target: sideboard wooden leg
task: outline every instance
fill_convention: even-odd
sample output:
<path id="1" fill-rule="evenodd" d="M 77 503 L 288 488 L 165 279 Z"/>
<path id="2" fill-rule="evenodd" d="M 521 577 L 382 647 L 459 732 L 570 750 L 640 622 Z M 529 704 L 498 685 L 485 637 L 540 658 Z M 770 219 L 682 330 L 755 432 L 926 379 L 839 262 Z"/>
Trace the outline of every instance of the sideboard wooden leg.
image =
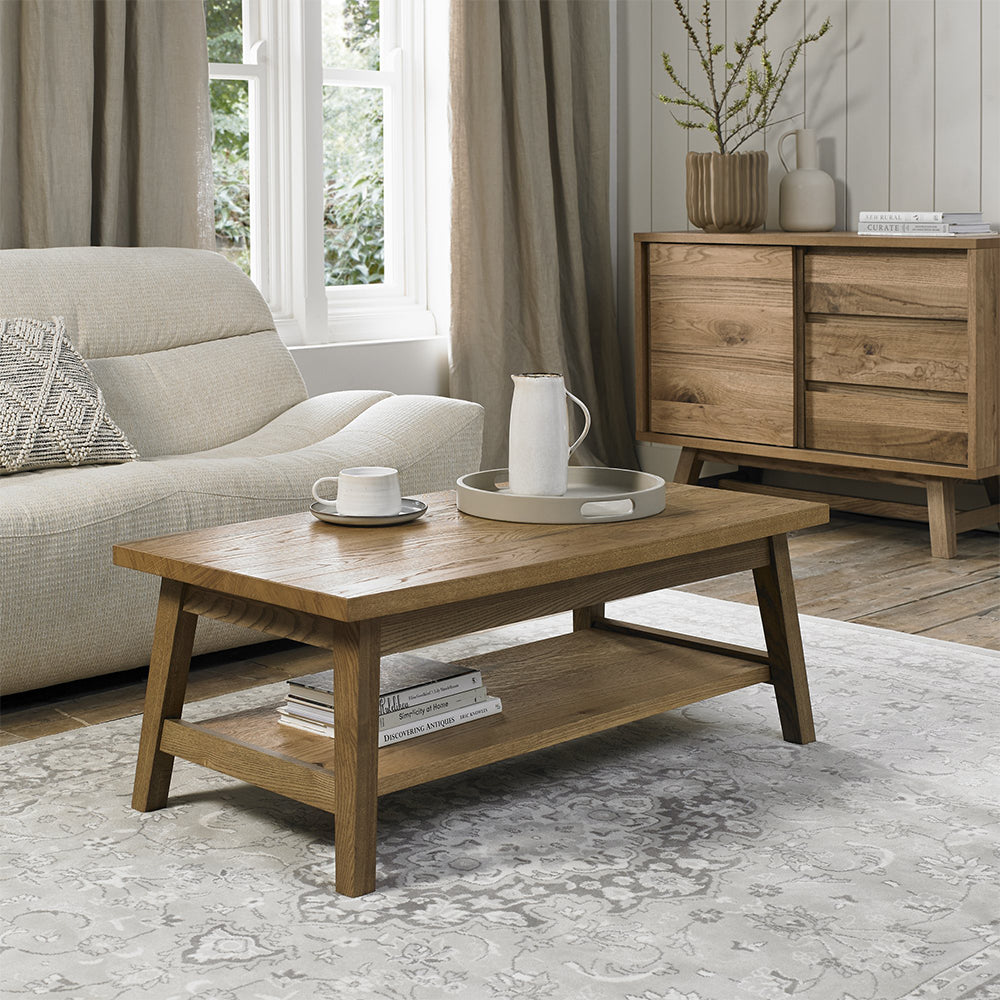
<path id="1" fill-rule="evenodd" d="M 333 650 L 336 732 L 334 749 L 335 781 L 335 850 L 336 890 L 343 895 L 356 897 L 373 891 L 375 887 L 378 761 L 378 709 L 380 666 L 380 637 L 378 624 L 364 622 L 337 625 Z"/>
<path id="2" fill-rule="evenodd" d="M 197 616 L 182 610 L 184 584 L 163 578 L 161 585 L 146 692 L 139 750 L 133 789 L 132 808 L 141 811 L 152 811 L 163 807 L 167 801 L 174 757 L 159 749 L 164 719 L 180 719 L 184 702 Z"/>
<path id="3" fill-rule="evenodd" d="M 989 505 L 997 505 L 1000 501 L 1000 476 L 992 476 L 984 478 L 983 482 L 987 495 Z"/>
<path id="4" fill-rule="evenodd" d="M 805 745 L 816 740 L 791 569 L 786 536 L 782 534 L 769 538 L 770 560 L 768 564 L 753 570 L 753 574 L 771 669 L 771 674 L 784 740 Z"/>
<path id="5" fill-rule="evenodd" d="M 926 483 L 929 529 L 930 527 L 931 553 L 933 557 L 950 559 L 956 556 L 957 547 L 955 493 L 954 481 L 949 479 L 928 479 Z"/>
<path id="6" fill-rule="evenodd" d="M 681 483 L 691 485 L 698 485 L 704 460 L 699 459 L 697 450 L 689 447 L 683 447 L 678 462 L 673 479 L 674 483 Z"/>

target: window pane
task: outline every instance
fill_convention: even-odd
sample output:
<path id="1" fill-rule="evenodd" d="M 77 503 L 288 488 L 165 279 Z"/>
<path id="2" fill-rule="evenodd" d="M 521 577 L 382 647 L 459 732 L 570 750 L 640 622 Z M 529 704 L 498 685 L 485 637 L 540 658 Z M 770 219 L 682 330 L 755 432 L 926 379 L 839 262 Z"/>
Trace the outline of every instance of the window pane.
<path id="1" fill-rule="evenodd" d="M 242 0 L 204 0 L 208 48 L 208 61 L 220 63 L 243 63 L 243 51 Z"/>
<path id="2" fill-rule="evenodd" d="M 384 282 L 384 170 L 383 147 L 383 91 L 379 88 L 368 88 L 328 86 L 324 88 L 324 142 L 325 176 L 324 231 L 326 285 L 352 285 Z"/>
<path id="3" fill-rule="evenodd" d="M 212 154 L 215 188 L 215 228 L 217 249 L 246 272 L 250 274 L 250 186 L 248 108 L 248 82 L 239 80 L 211 80 L 210 88 L 214 133 Z"/>
<path id="4" fill-rule="evenodd" d="M 379 69 L 379 0 L 323 0 L 323 50 L 324 68 L 375 70 Z"/>

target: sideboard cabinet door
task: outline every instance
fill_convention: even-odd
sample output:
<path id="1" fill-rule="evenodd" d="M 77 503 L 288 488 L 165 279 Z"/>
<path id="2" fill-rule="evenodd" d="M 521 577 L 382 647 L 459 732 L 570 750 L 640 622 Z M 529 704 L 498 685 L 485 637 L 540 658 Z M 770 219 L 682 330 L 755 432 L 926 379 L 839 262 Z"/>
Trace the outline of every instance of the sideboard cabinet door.
<path id="1" fill-rule="evenodd" d="M 791 247 L 654 243 L 649 246 L 648 265 L 649 313 L 649 423 L 652 432 L 792 447 L 795 443 L 793 256 Z"/>

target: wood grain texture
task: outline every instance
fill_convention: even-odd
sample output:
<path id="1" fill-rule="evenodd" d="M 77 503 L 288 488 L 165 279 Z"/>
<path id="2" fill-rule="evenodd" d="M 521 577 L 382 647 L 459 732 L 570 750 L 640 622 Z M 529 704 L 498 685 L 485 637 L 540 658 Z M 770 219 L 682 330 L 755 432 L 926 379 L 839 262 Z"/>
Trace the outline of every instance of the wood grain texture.
<path id="1" fill-rule="evenodd" d="M 886 609 L 872 611 L 855 618 L 858 623 L 882 628 L 905 629 L 917 634 L 996 649 L 1000 646 L 1000 587 L 995 579 L 971 583 L 946 592 L 917 600 L 901 601 Z"/>
<path id="2" fill-rule="evenodd" d="M 958 512 L 955 515 L 955 528 L 958 533 L 975 529 L 991 527 L 1000 523 L 1000 504 L 992 504 L 982 508 Z"/>
<path id="3" fill-rule="evenodd" d="M 957 545 L 955 514 L 955 484 L 952 480 L 933 479 L 926 482 L 932 557 L 950 559 L 956 555 Z"/>
<path id="4" fill-rule="evenodd" d="M 649 244 L 634 241 L 634 330 L 636 386 L 635 392 L 636 404 L 636 429 L 642 429 L 649 426 L 650 385 L 649 380 L 649 279 L 648 266 Z"/>
<path id="5" fill-rule="evenodd" d="M 972 417 L 970 432 L 970 462 L 979 477 L 992 474 L 1000 467 L 1000 247 L 969 252 L 969 318 L 971 334 L 971 349 L 970 410 Z"/>
<path id="6" fill-rule="evenodd" d="M 806 323 L 805 352 L 805 379 L 838 383 L 966 393 L 969 387 L 969 340 L 965 322 L 876 317 L 812 315 Z"/>
<path id="7" fill-rule="evenodd" d="M 646 432 L 637 435 L 639 440 L 668 444 L 695 450 L 700 460 L 766 468 L 800 469 L 806 471 L 811 468 L 840 476 L 863 477 L 865 471 L 871 472 L 870 478 L 888 482 L 899 478 L 907 480 L 921 476 L 948 477 L 967 480 L 973 477 L 969 466 L 867 455 L 861 460 L 846 453 L 826 451 L 805 447 L 791 449 L 766 445 L 707 440 L 679 434 L 663 434 Z M 982 472 L 975 478 L 982 478 Z"/>
<path id="8" fill-rule="evenodd" d="M 852 387 L 827 385 L 820 392 L 815 386 L 806 392 L 806 447 L 813 449 L 860 455 L 883 455 L 967 466 L 968 407 L 965 396 L 933 396 L 927 393 L 894 394 L 888 390 L 857 390 Z"/>
<path id="9" fill-rule="evenodd" d="M 182 720 L 166 720 L 163 730 L 163 747 L 171 754 L 331 813 L 335 811 L 334 774 L 332 769 L 249 743 L 244 737 L 252 737 L 257 727 L 249 723 L 242 729 L 234 716 L 226 735 Z M 276 724 L 277 712 L 271 708 L 272 722 Z"/>
<path id="10" fill-rule="evenodd" d="M 794 395 L 791 371 L 783 375 L 766 374 L 756 365 L 719 364 L 707 361 L 701 366 L 676 362 L 657 353 L 652 364 L 652 397 L 650 405 L 650 430 L 677 433 L 700 437 L 786 446 L 794 444 Z"/>
<path id="11" fill-rule="evenodd" d="M 789 536 L 790 555 L 795 572 L 799 613 L 838 619 L 842 613 L 861 623 L 993 649 L 1000 648 L 1000 584 L 996 534 L 976 530 L 960 536 L 955 560 L 932 559 L 924 525 L 832 512 L 830 523 Z M 141 714 L 147 670 L 137 670 L 4 698 L 0 740 L 2 746 Z M 324 669 L 329 663 L 328 651 L 278 641 L 194 658 L 186 693 L 186 704 Z M 757 604 L 751 574 L 747 572 L 686 585 L 682 589 L 720 598 Z M 981 499 L 985 505 L 991 502 L 984 488 Z M 957 528 L 962 524 L 962 512 L 956 516 Z"/>
<path id="12" fill-rule="evenodd" d="M 335 743 L 335 841 L 336 887 L 340 894 L 355 898 L 375 889 L 378 763 L 378 714 L 380 663 L 380 639 L 378 623 L 344 624 L 336 629 L 333 656 L 334 701 L 337 707 L 336 721 L 338 737 Z"/>
<path id="13" fill-rule="evenodd" d="M 750 540 L 823 522 L 826 510 L 776 498 L 741 497 L 696 487 L 667 484 L 665 512 L 650 518 L 596 525 L 544 525 L 489 521 L 458 513 L 452 492 L 428 495 L 429 513 L 418 522 L 371 531 L 322 524 L 306 513 L 218 527 L 115 546 L 116 563 L 248 599 L 344 621 L 381 617 L 562 582 Z"/>
<path id="14" fill-rule="evenodd" d="M 183 708 L 191 653 L 197 621 L 196 617 L 182 610 L 184 585 L 170 580 L 162 580 L 154 633 L 153 647 L 145 698 L 138 756 L 133 789 L 132 808 L 141 811 L 152 811 L 163 807 L 167 802 L 174 758 L 161 748 L 161 736 L 164 720 L 180 718 Z"/>
<path id="15" fill-rule="evenodd" d="M 737 480 L 723 479 L 716 484 L 720 488 L 741 492 L 760 493 L 825 503 L 832 509 L 872 516 L 927 523 L 931 523 L 931 514 L 928 505 L 880 500 Z M 957 534 L 997 524 L 1000 514 L 1000 504 L 989 504 L 983 507 L 959 512 L 954 507 L 954 481 L 936 479 L 934 489 L 939 495 L 935 502 L 941 512 L 939 524 L 945 525 L 944 530 Z M 944 511 L 947 503 L 952 505 L 950 514 Z M 935 537 L 932 531 L 931 538 L 933 547 Z M 941 551 L 940 540 L 937 551 Z"/>
<path id="16" fill-rule="evenodd" d="M 698 456 L 697 449 L 687 447 L 682 449 L 675 471 L 673 482 L 692 485 L 697 485 L 701 475 L 703 462 Z"/>
<path id="17" fill-rule="evenodd" d="M 411 649 L 477 630 L 497 627 L 530 618 L 548 615 L 680 585 L 709 575 L 735 572 L 763 564 L 768 558 L 766 540 L 762 538 L 732 545 L 709 549 L 659 562 L 526 589 L 515 593 L 478 598 L 380 618 L 383 654 Z"/>
<path id="18" fill-rule="evenodd" d="M 244 598 L 235 598 L 213 591 L 189 585 L 185 592 L 184 609 L 192 614 L 256 629 L 272 636 L 288 639 L 331 650 L 335 648 L 335 623 L 329 619 Z"/>
<path id="19" fill-rule="evenodd" d="M 648 425 L 651 430 L 674 429 L 697 436 L 716 438 L 750 434 L 750 440 L 773 444 L 793 444 L 794 432 L 793 272 L 791 250 L 782 247 L 710 246 L 695 244 L 649 244 L 648 337 L 650 355 Z"/>
<path id="20" fill-rule="evenodd" d="M 604 618 L 594 624 L 594 627 L 623 635 L 649 639 L 683 647 L 731 656 L 750 662 L 769 664 L 769 659 L 766 653 L 750 647 L 706 639 L 648 626 L 640 626 L 618 620 Z"/>
<path id="21" fill-rule="evenodd" d="M 833 509 L 874 516 L 922 522 L 926 523 L 928 519 L 926 507 L 916 504 L 877 500 L 861 497 L 855 497 L 812 490 L 800 489 L 724 478 L 717 483 L 719 488 L 743 492 L 785 496 L 793 498 L 825 503 Z"/>
<path id="22" fill-rule="evenodd" d="M 789 538 L 790 553 L 795 572 L 796 603 L 800 614 L 865 623 L 913 634 L 926 634 L 951 641 L 1000 650 L 1000 611 L 1000 564 L 997 557 L 997 535 L 976 531 L 960 537 L 955 560 L 932 558 L 926 528 L 918 524 L 832 513 L 830 525 L 807 530 Z M 742 573 L 684 586 L 682 590 L 720 599 L 756 605 L 757 597 L 751 573 Z"/>
<path id="23" fill-rule="evenodd" d="M 823 313 L 965 320 L 968 312 L 968 264 L 966 251 L 957 250 L 893 251 L 873 248 L 868 251 L 815 249 L 805 255 L 805 308 L 808 313 Z"/>
<path id="24" fill-rule="evenodd" d="M 503 713 L 378 750 L 378 793 L 385 794 L 600 731 L 758 683 L 768 682 L 770 671 L 766 664 L 592 628 L 459 661 L 461 666 L 486 670 L 489 693 L 501 697 Z M 280 727 L 273 707 L 204 722 L 203 728 L 234 737 L 286 757 L 299 758 L 329 769 L 334 766 L 337 740 Z"/>
<path id="25" fill-rule="evenodd" d="M 807 745 L 816 739 L 796 604 L 794 585 L 786 537 L 777 536 L 769 540 L 772 556 L 769 565 L 754 570 L 753 574 L 771 668 L 771 680 L 774 688 L 784 740 Z"/>

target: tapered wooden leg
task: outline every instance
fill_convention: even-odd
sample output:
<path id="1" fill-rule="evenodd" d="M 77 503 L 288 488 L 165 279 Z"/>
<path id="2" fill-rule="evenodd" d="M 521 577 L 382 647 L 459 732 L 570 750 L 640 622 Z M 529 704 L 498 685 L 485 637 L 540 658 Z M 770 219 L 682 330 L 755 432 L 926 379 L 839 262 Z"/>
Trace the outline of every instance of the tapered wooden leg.
<path id="1" fill-rule="evenodd" d="M 337 892 L 355 898 L 375 889 L 378 760 L 377 755 L 380 642 L 378 625 L 366 622 L 345 624 L 337 628 L 333 653 L 334 666 L 335 756 L 335 848 Z"/>
<path id="2" fill-rule="evenodd" d="M 786 536 L 782 534 L 769 539 L 770 559 L 768 564 L 753 570 L 754 579 L 771 670 L 771 675 L 784 739 L 790 742 L 805 744 L 815 741 L 815 734 Z"/>
<path id="3" fill-rule="evenodd" d="M 700 478 L 703 462 L 699 457 L 695 448 L 683 447 L 674 475 L 673 482 L 693 485 L 697 485 Z"/>
<path id="4" fill-rule="evenodd" d="M 163 807 L 167 801 L 174 757 L 159 750 L 163 720 L 180 718 L 184 702 L 197 617 L 182 610 L 183 583 L 162 579 L 146 693 L 139 751 L 134 783 L 132 807 L 140 811 L 152 811 Z"/>
<path id="5" fill-rule="evenodd" d="M 953 558 L 957 553 L 956 514 L 955 499 L 955 485 L 953 480 L 937 479 L 926 480 L 928 515 L 932 556 L 939 558 Z"/>

